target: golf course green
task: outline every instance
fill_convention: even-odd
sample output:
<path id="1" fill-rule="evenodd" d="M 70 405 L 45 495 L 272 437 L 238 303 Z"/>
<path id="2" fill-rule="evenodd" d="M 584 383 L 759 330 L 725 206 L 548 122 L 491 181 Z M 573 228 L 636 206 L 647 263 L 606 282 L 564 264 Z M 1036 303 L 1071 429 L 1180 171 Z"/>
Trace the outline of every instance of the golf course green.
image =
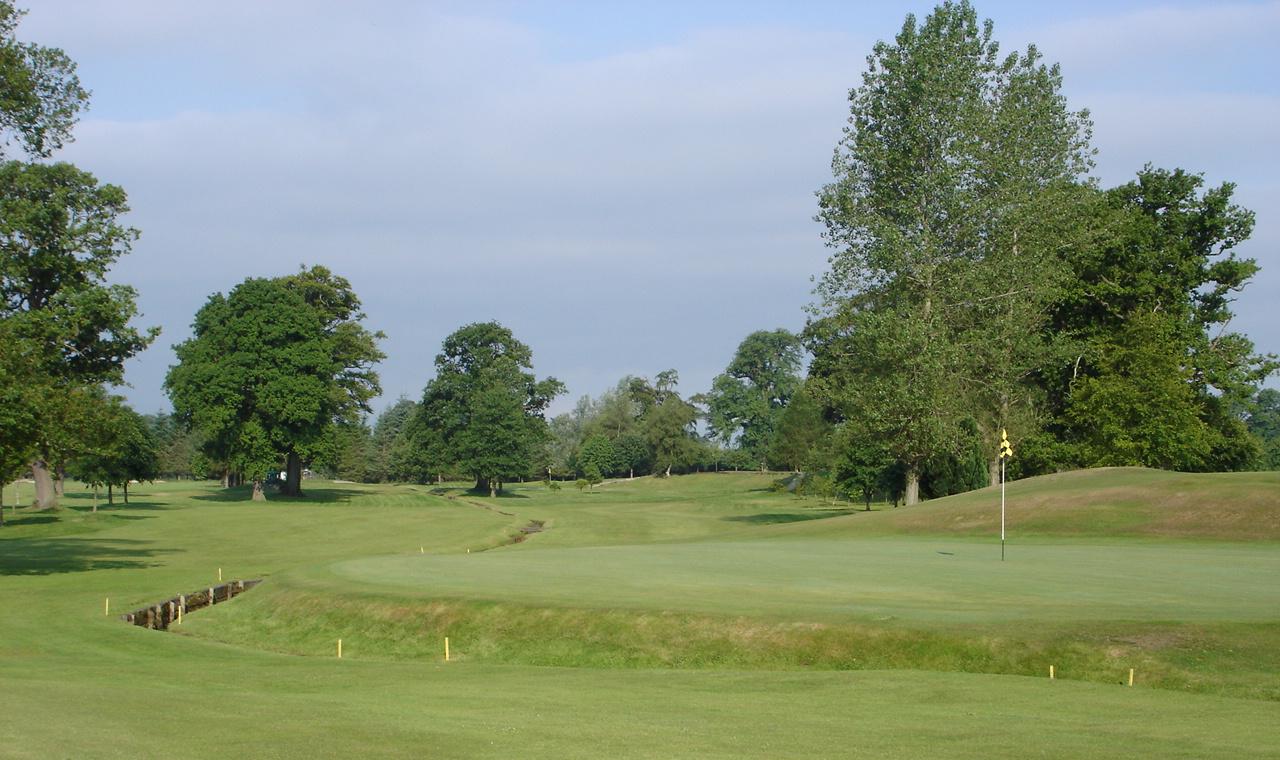
<path id="1" fill-rule="evenodd" d="M 1079 757 L 1112 753 L 1167 757 L 1276 757 L 1280 752 L 1280 478 L 1275 474 L 1191 475 L 1123 469 L 1067 473 L 1010 484 L 1007 560 L 1000 561 L 998 494 L 990 489 L 904 508 L 827 503 L 772 490 L 770 475 L 726 473 L 614 481 L 587 491 L 516 484 L 504 498 L 488 499 L 455 487 L 307 483 L 307 497 L 254 504 L 211 483 L 154 483 L 131 488 L 131 504 L 92 509 L 91 494 L 74 485 L 57 513 L 6 509 L 0 540 L 0 757 L 300 757 L 787 757 Z M 262 577 L 263 583 L 232 601 L 194 612 L 165 633 L 127 625 L 119 614 L 216 583 Z"/>

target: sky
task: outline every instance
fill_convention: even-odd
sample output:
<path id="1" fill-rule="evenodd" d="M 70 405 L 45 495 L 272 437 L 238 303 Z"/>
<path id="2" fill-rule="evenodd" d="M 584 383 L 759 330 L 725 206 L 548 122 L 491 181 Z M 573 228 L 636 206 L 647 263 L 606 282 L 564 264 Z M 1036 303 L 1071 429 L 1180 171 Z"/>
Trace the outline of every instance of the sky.
<path id="1" fill-rule="evenodd" d="M 497 319 L 533 349 L 536 372 L 560 378 L 570 389 L 551 409 L 565 411 L 581 394 L 597 395 L 623 377 L 677 369 L 683 394 L 705 391 L 746 335 L 759 329 L 800 329 L 829 254 L 820 237 L 815 191 L 831 179 L 830 163 L 871 46 L 899 31 L 907 12 L 925 16 L 934 3 L 847 2 L 460 2 L 257 0 L 181 3 L 169 0 L 31 0 L 18 38 L 65 49 L 94 97 L 72 144 L 56 155 L 126 189 L 141 238 L 111 276 L 138 289 L 143 325 L 164 328 L 156 344 L 127 364 L 125 396 L 142 413 L 170 409 L 161 384 L 196 310 L 215 292 L 226 292 L 246 278 L 278 276 L 318 263 L 349 279 L 364 305 L 368 327 L 386 332 L 379 411 L 402 395 L 419 398 L 444 338 L 463 324 Z M 1231 328 L 1251 336 L 1260 351 L 1280 353 L 1280 85 L 1280 2 L 979 2 L 1006 52 L 1034 42 L 1048 61 L 1061 63 L 1069 106 L 1093 114 L 1097 180 L 1104 186 L 1122 184 L 1146 164 L 1203 173 L 1208 184 L 1237 183 L 1236 201 L 1257 213 L 1255 233 L 1238 254 L 1257 259 L 1263 270 L 1238 298 Z"/>

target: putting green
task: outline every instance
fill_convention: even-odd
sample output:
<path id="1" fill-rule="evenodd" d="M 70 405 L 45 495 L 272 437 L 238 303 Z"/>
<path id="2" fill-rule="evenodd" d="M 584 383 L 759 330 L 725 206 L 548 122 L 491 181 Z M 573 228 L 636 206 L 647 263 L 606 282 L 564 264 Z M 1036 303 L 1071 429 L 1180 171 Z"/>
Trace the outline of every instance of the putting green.
<path id="1" fill-rule="evenodd" d="M 428 597 L 518 602 L 523 604 L 659 610 L 853 620 L 895 618 L 907 621 L 974 623 L 1024 620 L 1272 621 L 1280 607 L 1280 552 L 1265 544 L 1124 543 L 1120 544 L 1066 543 L 1017 545 L 1001 563 L 998 544 L 965 540 L 887 539 L 854 540 L 775 540 L 516 550 L 440 556 L 396 556 L 350 560 L 333 565 L 331 572 L 347 583 Z"/>

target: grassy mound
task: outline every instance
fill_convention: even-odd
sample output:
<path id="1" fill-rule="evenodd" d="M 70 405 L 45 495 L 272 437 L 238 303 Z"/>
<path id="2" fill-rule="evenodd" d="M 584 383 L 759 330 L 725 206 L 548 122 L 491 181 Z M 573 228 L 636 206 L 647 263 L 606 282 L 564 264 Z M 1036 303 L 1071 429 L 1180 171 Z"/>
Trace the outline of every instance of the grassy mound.
<path id="1" fill-rule="evenodd" d="M 1178 473 L 1139 468 L 1105 468 L 1067 472 L 1007 483 L 1006 526 L 1013 536 L 1132 537 L 1206 539 L 1238 541 L 1280 541 L 1280 472 L 1232 473 Z M 882 505 L 872 514 L 853 514 L 818 526 L 793 525 L 785 529 L 797 534 L 845 532 L 850 534 L 899 533 L 916 534 L 999 535 L 999 488 L 989 488 L 922 503 L 911 508 L 887 509 Z"/>

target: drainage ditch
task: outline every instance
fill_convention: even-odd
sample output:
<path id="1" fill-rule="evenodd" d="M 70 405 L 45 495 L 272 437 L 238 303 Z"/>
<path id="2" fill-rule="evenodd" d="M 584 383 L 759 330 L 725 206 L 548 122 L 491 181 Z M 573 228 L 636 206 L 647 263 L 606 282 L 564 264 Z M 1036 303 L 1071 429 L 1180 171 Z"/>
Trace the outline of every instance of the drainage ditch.
<path id="1" fill-rule="evenodd" d="M 121 616 L 121 620 L 134 625 L 155 630 L 167 630 L 172 623 L 179 622 L 184 614 L 216 604 L 226 602 L 260 583 L 261 579 L 236 580 L 181 595 L 144 607 Z"/>

